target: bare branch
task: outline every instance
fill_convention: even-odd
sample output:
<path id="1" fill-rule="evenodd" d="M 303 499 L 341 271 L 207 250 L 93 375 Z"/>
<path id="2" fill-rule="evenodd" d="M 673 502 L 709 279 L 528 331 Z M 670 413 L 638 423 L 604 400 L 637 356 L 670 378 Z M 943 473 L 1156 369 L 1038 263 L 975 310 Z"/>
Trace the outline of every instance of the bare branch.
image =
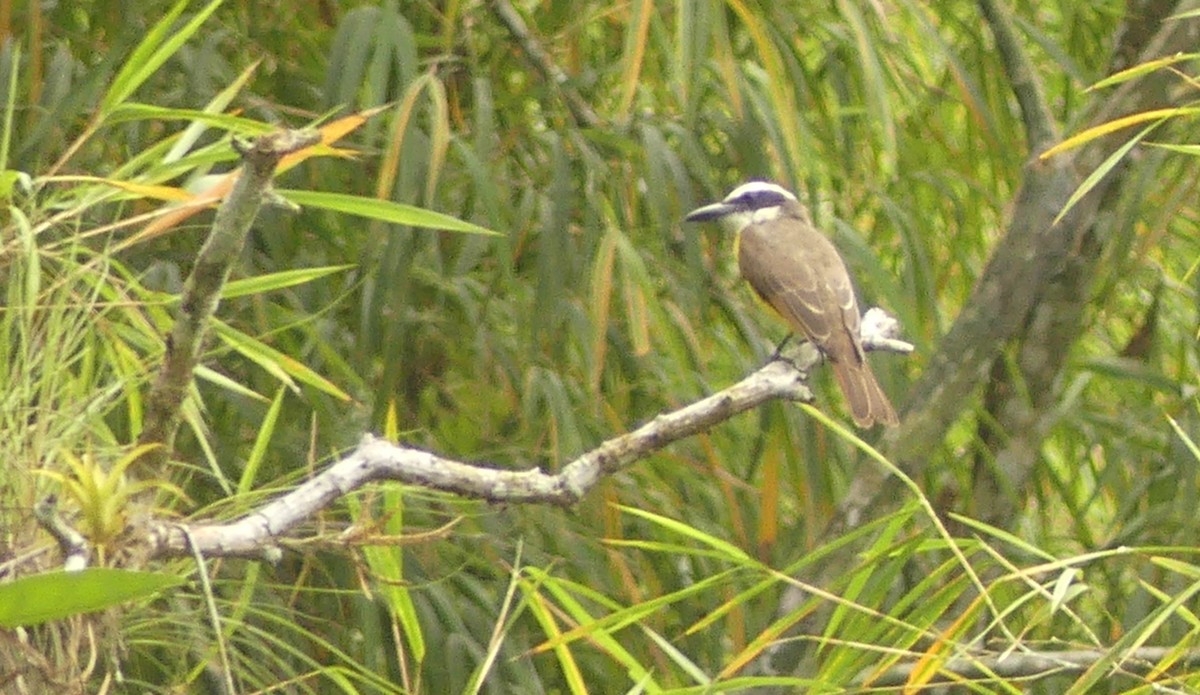
<path id="1" fill-rule="evenodd" d="M 606 441 L 553 474 L 534 469 L 515 471 L 451 460 L 423 450 L 397 445 L 367 434 L 354 451 L 302 485 L 233 523 L 183 525 L 160 523 L 150 525 L 150 554 L 179 556 L 194 549 L 205 556 L 248 556 L 269 554 L 281 537 L 336 499 L 375 481 L 391 480 L 493 502 L 570 506 L 577 502 L 600 481 L 669 444 L 708 429 L 740 413 L 775 399 L 811 402 L 814 396 L 807 386 L 808 371 L 821 361 L 820 353 L 810 343 L 802 343 L 787 359 L 777 358 L 738 383 L 681 409 L 661 414 L 635 430 Z M 909 352 L 913 346 L 893 338 L 895 327 L 890 317 L 875 317 L 864 323 L 863 343 L 869 349 Z"/>
<path id="2" fill-rule="evenodd" d="M 911 354 L 915 349 L 912 344 L 898 339 L 900 332 L 898 321 L 883 310 L 877 307 L 872 307 L 864 313 L 861 322 L 860 331 L 862 344 L 865 350 L 894 352 L 902 354 Z"/>
<path id="3" fill-rule="evenodd" d="M 565 466 L 559 473 L 551 474 L 538 469 L 515 471 L 461 462 L 366 435 L 353 452 L 307 482 L 251 514 L 231 523 L 191 526 L 186 533 L 177 525 L 160 524 L 153 530 L 151 542 L 155 554 L 180 555 L 187 550 L 187 535 L 203 555 L 255 555 L 274 545 L 278 538 L 340 497 L 374 481 L 391 480 L 494 502 L 551 504 L 566 507 L 578 502 L 597 482 L 670 443 L 705 430 L 726 419 L 775 398 L 812 401 L 812 394 L 804 383 L 806 374 L 785 361 L 775 360 L 736 385 L 676 411 L 659 415 L 638 429 L 609 440 Z"/>
<path id="4" fill-rule="evenodd" d="M 1017 35 L 1009 8 L 1002 6 L 1000 0 L 979 0 L 980 9 L 990 27 L 1013 92 L 1021 109 L 1030 151 L 1039 152 L 1047 148 L 1059 139 L 1058 128 L 1047 104 L 1042 87 L 1030 60 Z"/>
<path id="5" fill-rule="evenodd" d="M 57 542 L 64 558 L 64 570 L 69 572 L 85 569 L 90 559 L 90 546 L 83 534 L 68 525 L 58 512 L 57 497 L 51 495 L 34 506 L 34 516 L 38 522 Z"/>
<path id="6" fill-rule="evenodd" d="M 1104 660 L 1113 659 L 1112 652 L 1098 649 L 1059 651 L 1019 651 L 1001 654 L 991 654 L 951 659 L 939 667 L 939 675 L 934 679 L 934 683 L 960 682 L 964 679 L 976 679 L 993 682 L 998 679 L 1031 678 L 1043 677 L 1062 673 L 1083 671 Z M 1114 662 L 1113 670 L 1129 673 L 1146 673 L 1169 657 L 1177 668 L 1200 663 L 1200 650 L 1187 650 L 1180 653 L 1176 648 L 1160 647 L 1144 647 L 1124 654 Z M 871 677 L 862 684 L 872 687 L 894 687 L 907 683 L 919 662 L 895 665 L 875 677 Z"/>
<path id="7" fill-rule="evenodd" d="M 262 203 L 278 163 L 286 155 L 319 142 L 319 134 L 314 131 L 277 131 L 245 144 L 235 139 L 234 147 L 243 158 L 244 165 L 232 189 L 217 211 L 208 237 L 185 284 L 176 321 L 168 338 L 163 363 L 148 397 L 143 427 L 138 444 L 156 443 L 163 444 L 147 454 L 147 464 L 156 469 L 170 456 L 181 420 L 183 402 L 200 357 L 207 331 L 232 267 L 241 253 L 247 235 Z"/>
<path id="8" fill-rule="evenodd" d="M 560 96 L 570 111 L 578 126 L 587 128 L 599 126 L 602 121 L 580 93 L 571 86 L 569 77 L 553 60 L 530 31 L 523 19 L 508 0 L 492 0 L 490 5 L 494 13 L 513 36 L 534 68 L 541 74 L 543 78 Z"/>

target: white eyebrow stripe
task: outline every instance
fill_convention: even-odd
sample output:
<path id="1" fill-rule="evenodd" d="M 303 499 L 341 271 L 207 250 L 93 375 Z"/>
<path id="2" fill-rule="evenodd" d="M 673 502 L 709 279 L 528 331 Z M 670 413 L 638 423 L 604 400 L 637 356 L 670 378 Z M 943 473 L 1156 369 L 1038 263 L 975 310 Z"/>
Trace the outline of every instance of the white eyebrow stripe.
<path id="1" fill-rule="evenodd" d="M 739 186 L 729 193 L 724 200 L 727 202 L 731 202 L 751 191 L 768 191 L 776 193 L 788 200 L 796 200 L 796 197 L 788 190 L 776 184 L 764 181 L 750 181 Z"/>

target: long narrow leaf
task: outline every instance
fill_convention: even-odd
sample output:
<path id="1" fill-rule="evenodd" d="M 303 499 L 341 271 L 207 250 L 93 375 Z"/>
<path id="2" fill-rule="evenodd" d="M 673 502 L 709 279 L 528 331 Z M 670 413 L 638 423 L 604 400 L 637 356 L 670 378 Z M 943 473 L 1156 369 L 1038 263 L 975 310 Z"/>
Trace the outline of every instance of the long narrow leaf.
<path id="1" fill-rule="evenodd" d="M 293 379 L 307 384 L 344 401 L 351 401 L 351 397 L 331 382 L 318 374 L 314 370 L 258 340 L 218 321 L 213 324 L 213 331 L 220 339 L 236 351 L 265 369 L 294 391 L 299 389 Z"/>
<path id="2" fill-rule="evenodd" d="M 227 299 L 249 295 L 257 295 L 306 283 L 356 267 L 355 265 L 347 264 L 343 265 L 314 268 L 304 268 L 277 272 L 259 276 L 231 281 L 224 287 L 221 295 L 223 299 Z"/>
<path id="3" fill-rule="evenodd" d="M 440 213 L 401 203 L 347 194 L 315 191 L 279 190 L 281 196 L 301 206 L 340 212 L 396 224 L 486 235 L 499 235 L 498 232 Z"/>
<path id="4" fill-rule="evenodd" d="M 237 491 L 239 495 L 247 494 L 252 490 L 257 478 L 257 473 L 268 451 L 268 447 L 277 426 L 287 388 L 281 386 L 262 420 L 258 423 L 257 432 L 254 443 L 238 482 Z"/>
<path id="5" fill-rule="evenodd" d="M 149 32 L 132 54 L 116 77 L 100 104 L 100 113 L 102 117 L 111 113 L 116 106 L 124 102 L 194 35 L 199 28 L 220 5 L 223 0 L 214 0 L 183 26 L 176 28 L 175 23 L 191 0 L 180 0 Z"/>

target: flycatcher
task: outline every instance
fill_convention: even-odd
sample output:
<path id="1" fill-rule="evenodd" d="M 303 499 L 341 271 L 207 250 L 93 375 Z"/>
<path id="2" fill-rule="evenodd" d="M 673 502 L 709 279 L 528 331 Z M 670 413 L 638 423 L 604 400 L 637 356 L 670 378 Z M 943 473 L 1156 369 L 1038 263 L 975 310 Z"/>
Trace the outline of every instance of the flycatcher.
<path id="1" fill-rule="evenodd" d="M 793 329 L 815 344 L 827 357 L 857 425 L 865 429 L 879 423 L 890 426 L 898 423 L 897 415 L 866 360 L 860 337 L 861 318 L 849 273 L 833 244 L 814 226 L 805 207 L 789 191 L 773 183 L 752 181 L 735 188 L 724 200 L 694 210 L 684 218 L 689 222 L 718 221 L 726 230 L 735 233 L 735 252 L 741 274 L 758 296 L 783 317 Z"/>

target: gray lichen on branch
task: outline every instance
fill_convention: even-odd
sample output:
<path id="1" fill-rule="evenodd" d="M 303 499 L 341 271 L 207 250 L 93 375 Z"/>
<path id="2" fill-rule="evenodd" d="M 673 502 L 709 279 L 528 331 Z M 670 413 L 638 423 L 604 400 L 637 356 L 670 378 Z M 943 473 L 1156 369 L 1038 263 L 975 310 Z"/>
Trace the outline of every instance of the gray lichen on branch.
<path id="1" fill-rule="evenodd" d="M 807 383 L 809 373 L 823 358 L 811 344 L 803 343 L 786 358 L 774 359 L 736 384 L 679 409 L 659 414 L 634 430 L 609 439 L 551 474 L 538 469 L 510 470 L 452 460 L 421 449 L 395 444 L 368 434 L 351 453 L 290 492 L 233 522 L 220 524 L 193 524 L 184 531 L 179 525 L 162 523 L 153 528 L 149 542 L 153 555 L 181 555 L 188 551 L 188 539 L 204 555 L 260 556 L 282 542 L 284 535 L 338 498 L 373 481 L 395 481 L 487 501 L 514 504 L 548 504 L 567 507 L 579 502 L 598 482 L 667 445 L 706 430 L 734 416 L 772 400 L 814 401 Z M 895 338 L 896 322 L 877 309 L 864 323 L 863 345 L 870 349 L 906 353 L 913 351 L 911 345 Z"/>
<path id="2" fill-rule="evenodd" d="M 243 165 L 231 191 L 218 208 L 208 236 L 185 283 L 174 325 L 167 339 L 163 361 L 147 399 L 143 428 L 138 438 L 138 444 L 156 443 L 162 445 L 149 453 L 144 462 L 150 471 L 159 470 L 171 454 L 182 417 L 184 400 L 200 357 L 209 326 L 218 306 L 221 292 L 242 249 L 249 231 L 268 192 L 277 164 L 287 155 L 320 142 L 320 133 L 312 130 L 281 130 L 249 140 L 234 138 L 232 146 L 242 157 Z"/>

